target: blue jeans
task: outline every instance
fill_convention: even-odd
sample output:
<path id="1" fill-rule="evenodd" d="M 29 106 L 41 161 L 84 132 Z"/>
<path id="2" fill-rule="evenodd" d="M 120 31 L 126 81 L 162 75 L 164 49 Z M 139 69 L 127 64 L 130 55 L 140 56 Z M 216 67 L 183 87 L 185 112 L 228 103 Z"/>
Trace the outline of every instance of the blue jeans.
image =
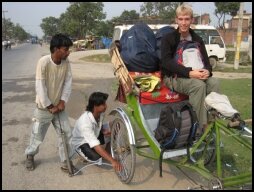
<path id="1" fill-rule="evenodd" d="M 66 159 L 64 151 L 64 147 L 63 142 L 61 137 L 60 126 L 58 116 L 60 119 L 61 127 L 63 131 L 64 131 L 68 149 L 69 157 L 71 157 L 73 153 L 70 146 L 70 141 L 72 134 L 70 125 L 67 113 L 64 111 L 58 113 L 52 114 L 47 110 L 36 108 L 34 112 L 34 119 L 33 117 L 34 122 L 32 128 L 29 146 L 26 148 L 25 153 L 27 155 L 36 155 L 39 151 L 39 147 L 41 143 L 42 143 L 44 139 L 49 126 L 51 122 L 52 123 L 55 129 L 58 136 L 58 140 L 59 154 L 61 161 L 63 163 Z"/>

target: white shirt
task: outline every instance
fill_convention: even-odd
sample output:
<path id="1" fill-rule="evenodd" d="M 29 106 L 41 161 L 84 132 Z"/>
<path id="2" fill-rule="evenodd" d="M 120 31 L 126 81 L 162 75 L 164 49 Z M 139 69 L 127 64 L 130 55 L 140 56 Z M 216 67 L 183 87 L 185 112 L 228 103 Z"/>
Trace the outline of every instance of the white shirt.
<path id="1" fill-rule="evenodd" d="M 80 146 L 86 143 L 88 143 L 90 147 L 91 148 L 96 147 L 94 146 L 100 145 L 100 141 L 98 139 L 102 125 L 103 120 L 104 116 L 104 113 L 101 114 L 99 122 L 97 123 L 92 113 L 93 112 L 85 111 L 79 118 L 75 123 L 75 124 L 74 128 L 72 132 L 72 136 L 71 143 L 73 147 L 73 149 L 77 149 Z"/>

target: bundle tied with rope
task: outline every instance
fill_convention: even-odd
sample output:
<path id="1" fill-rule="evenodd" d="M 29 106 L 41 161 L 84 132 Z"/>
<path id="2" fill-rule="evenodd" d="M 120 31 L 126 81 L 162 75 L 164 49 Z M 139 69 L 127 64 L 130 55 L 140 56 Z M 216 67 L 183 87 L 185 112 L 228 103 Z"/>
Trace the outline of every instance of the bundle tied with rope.
<path id="1" fill-rule="evenodd" d="M 132 78 L 129 74 L 128 70 L 125 65 L 122 59 L 121 58 L 118 48 L 117 44 L 116 43 L 118 42 L 116 42 L 112 44 L 110 49 L 109 52 L 109 53 L 111 57 L 111 63 L 113 64 L 114 70 L 114 75 L 119 79 L 120 85 L 123 89 L 125 95 L 130 93 L 133 91 L 133 87 L 135 84 L 134 80 Z"/>

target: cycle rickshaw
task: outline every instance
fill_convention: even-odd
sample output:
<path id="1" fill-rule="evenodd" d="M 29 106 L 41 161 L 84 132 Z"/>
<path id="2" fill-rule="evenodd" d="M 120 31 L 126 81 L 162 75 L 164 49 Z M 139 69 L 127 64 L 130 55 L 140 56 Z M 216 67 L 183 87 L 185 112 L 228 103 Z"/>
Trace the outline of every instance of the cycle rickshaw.
<path id="1" fill-rule="evenodd" d="M 252 153 L 252 143 L 242 137 L 242 134 L 236 134 L 236 128 L 248 133 L 251 138 L 253 133 L 245 126 L 245 122 L 241 120 L 238 115 L 229 118 L 224 116 L 212 108 L 208 111 L 213 119 L 204 133 L 189 149 L 183 148 L 165 151 L 161 157 L 161 150 L 160 145 L 154 136 L 153 132 L 158 122 L 161 108 L 167 103 L 157 102 L 141 93 L 124 64 L 119 53 L 117 46 L 113 46 L 110 50 L 111 60 L 114 67 L 114 74 L 118 79 L 125 96 L 126 102 L 125 106 L 114 109 L 110 113 L 114 118 L 111 129 L 111 150 L 112 156 L 121 162 L 123 166 L 123 170 L 115 173 L 123 183 L 130 183 L 134 175 L 135 169 L 136 154 L 156 160 L 161 160 L 166 163 L 171 164 L 179 168 L 185 167 L 195 171 L 202 175 L 208 182 L 208 189 L 221 189 L 233 186 L 242 186 L 245 184 L 252 184 L 252 171 L 247 171 L 238 175 L 226 177 L 222 174 L 221 149 L 221 132 L 231 135 L 234 142 L 238 142 Z M 215 161 L 216 159 L 216 173 L 212 172 L 205 167 L 210 163 Z M 176 92 L 169 96 L 177 101 L 183 99 Z M 225 119 L 230 122 L 227 126 Z M 160 172 L 161 170 L 161 161 L 160 163 Z M 151 93 L 156 95 L 158 93 Z"/>

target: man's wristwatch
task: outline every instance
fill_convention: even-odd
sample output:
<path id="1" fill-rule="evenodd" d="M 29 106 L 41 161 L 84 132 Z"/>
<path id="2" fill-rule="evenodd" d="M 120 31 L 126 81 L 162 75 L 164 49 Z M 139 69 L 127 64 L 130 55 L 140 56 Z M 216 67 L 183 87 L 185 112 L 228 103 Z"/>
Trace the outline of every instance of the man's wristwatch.
<path id="1" fill-rule="evenodd" d="M 47 106 L 47 110 L 48 108 L 49 110 L 53 108 L 55 106 L 53 104 L 49 104 L 51 105 Z"/>

